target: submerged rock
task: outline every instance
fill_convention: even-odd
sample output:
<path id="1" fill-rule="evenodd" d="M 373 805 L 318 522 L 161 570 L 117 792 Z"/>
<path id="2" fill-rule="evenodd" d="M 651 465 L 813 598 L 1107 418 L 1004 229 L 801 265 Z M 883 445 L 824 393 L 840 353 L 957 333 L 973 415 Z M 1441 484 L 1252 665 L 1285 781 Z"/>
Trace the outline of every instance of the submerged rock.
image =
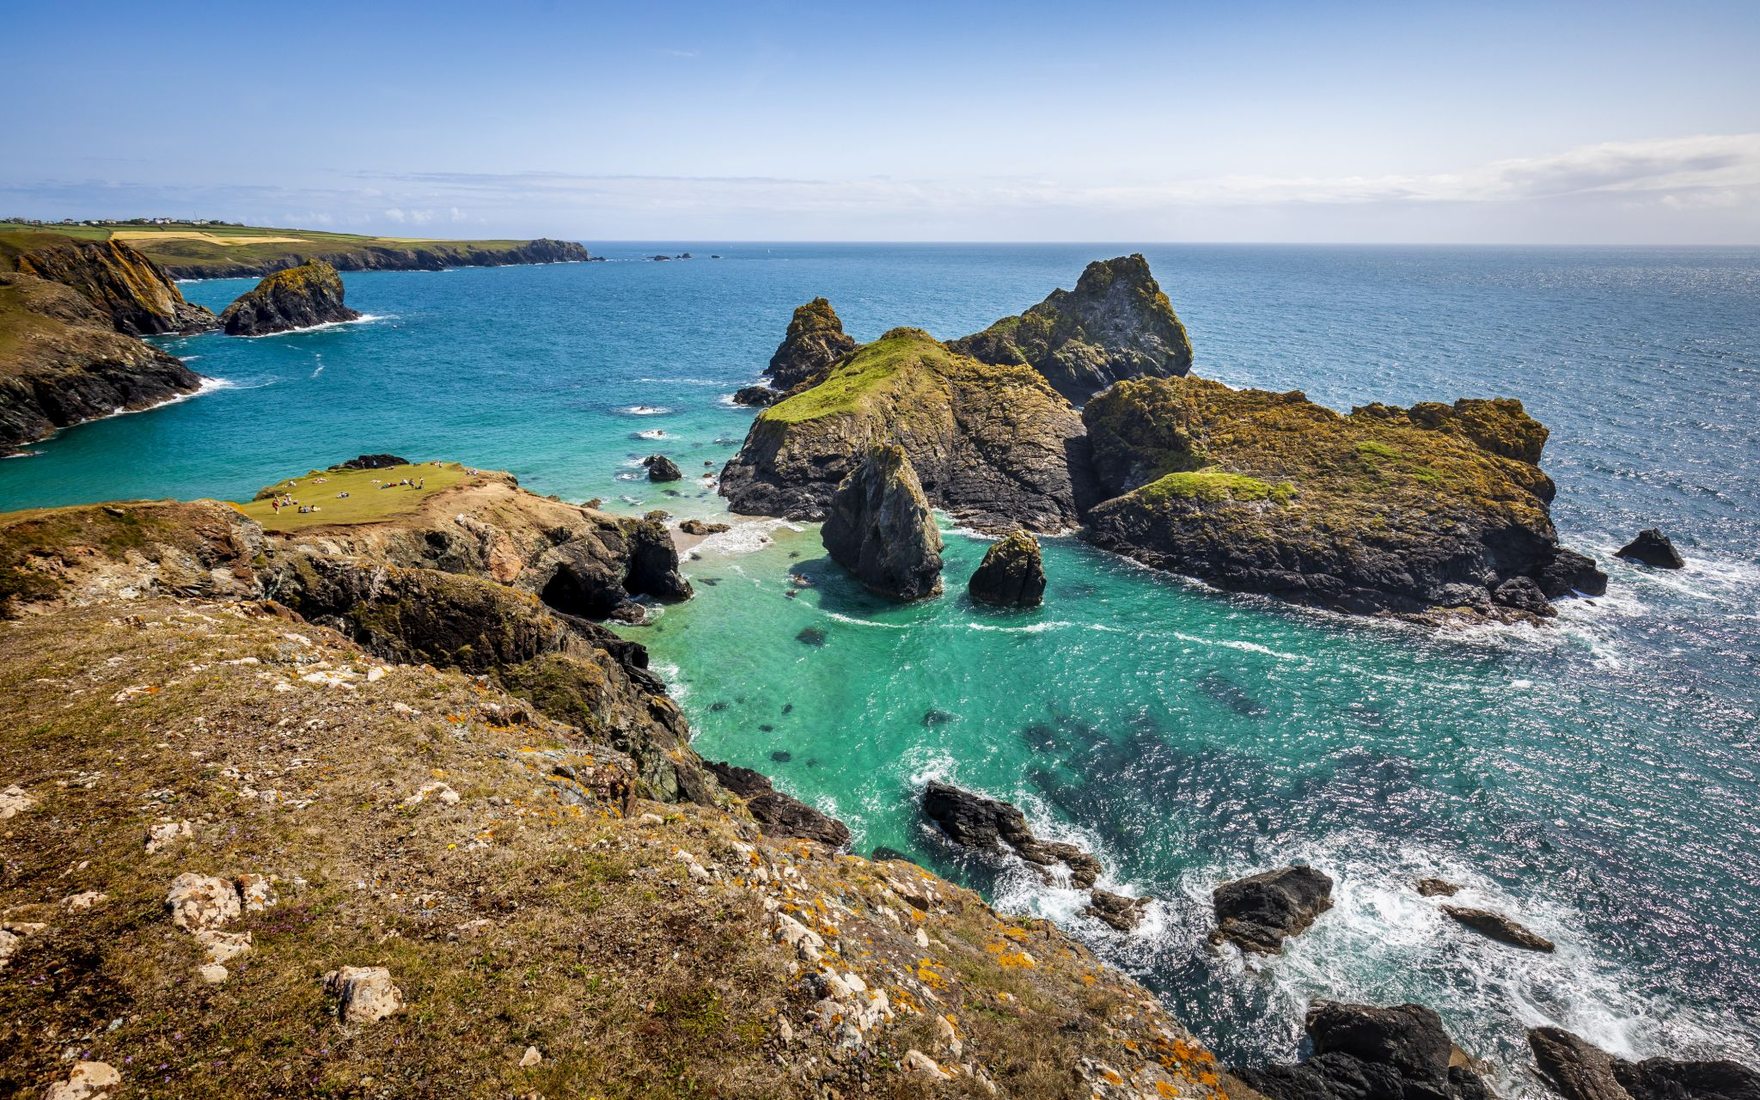
<path id="1" fill-rule="evenodd" d="M 1027 862 L 1042 870 L 1060 862 L 1070 870 L 1071 884 L 1080 889 L 1090 889 L 1102 871 L 1099 860 L 1069 843 L 1044 841 L 1036 837 L 1028 826 L 1024 814 L 1011 803 L 982 796 L 939 781 L 930 781 L 921 799 L 923 811 L 956 843 L 983 851 L 1000 852 L 1005 845 Z"/>
<path id="2" fill-rule="evenodd" d="M 344 289 L 341 277 L 335 268 L 323 260 L 311 261 L 275 272 L 261 280 L 255 288 L 238 298 L 221 314 L 220 323 L 229 336 L 258 336 L 318 325 L 358 319 L 361 315 L 344 304 Z"/>
<path id="3" fill-rule="evenodd" d="M 1549 953 L 1555 951 L 1555 944 L 1505 915 L 1482 909 L 1450 905 L 1444 905 L 1441 910 L 1451 918 L 1491 939 L 1525 949 Z"/>
<path id="4" fill-rule="evenodd" d="M 71 287 L 107 315 L 116 331 L 133 336 L 204 331 L 217 326 L 215 315 L 206 308 L 187 301 L 171 277 L 153 261 L 123 242 L 113 240 L 101 242 L 71 242 L 35 249 L 19 256 L 18 271 Z"/>
<path id="5" fill-rule="evenodd" d="M 1494 1094 L 1466 1065 L 1468 1060 L 1454 1045 L 1435 1011 L 1408 1003 L 1386 1008 L 1321 1001 L 1311 1006 L 1304 1022 L 1312 1044 L 1312 1054 L 1304 1063 L 1235 1070 L 1236 1075 L 1270 1100 L 1414 1100 L 1421 1097 L 1437 1100 L 1491 1100 Z"/>
<path id="6" fill-rule="evenodd" d="M 1663 569 L 1679 569 L 1685 566 L 1685 561 L 1668 537 L 1659 528 L 1649 528 L 1639 532 L 1636 538 L 1614 553 L 1620 558 Z"/>
<path id="7" fill-rule="evenodd" d="M 798 386 L 817 381 L 833 364 L 856 349 L 858 343 L 844 332 L 839 318 L 827 299 L 819 297 L 795 309 L 785 336 L 763 373 L 774 381 L 775 391 L 786 392 Z"/>
<path id="8" fill-rule="evenodd" d="M 1289 866 L 1226 883 L 1213 891 L 1213 905 L 1218 925 L 1210 937 L 1212 944 L 1228 939 L 1245 951 L 1267 954 L 1280 953 L 1284 939 L 1303 933 L 1319 915 L 1331 908 L 1332 878 L 1312 867 Z"/>
<path id="9" fill-rule="evenodd" d="M 1730 1061 L 1686 1061 L 1657 1057 L 1634 1062 L 1616 1058 L 1562 1028 L 1542 1027 L 1528 1030 L 1527 1039 L 1541 1073 L 1565 1100 L 1760 1100 L 1760 1073 Z"/>
<path id="10" fill-rule="evenodd" d="M 1185 329 L 1139 253 L 1087 265 L 1073 291 L 1057 290 L 1023 314 L 1002 319 L 980 333 L 950 342 L 950 347 L 987 363 L 1028 364 L 1046 377 L 1066 398 L 1078 404 L 1116 380 L 1147 375 L 1174 376 L 1187 374 L 1192 364 L 1192 349 Z"/>
<path id="11" fill-rule="evenodd" d="M 941 538 L 921 486 L 903 449 L 893 444 L 870 447 L 862 463 L 837 490 L 822 530 L 822 540 L 830 556 L 872 591 L 894 599 L 911 600 L 937 595 L 941 592 Z"/>
<path id="12" fill-rule="evenodd" d="M 746 800 L 747 807 L 765 835 L 813 840 L 835 849 L 841 849 L 849 843 L 851 834 L 847 826 L 797 798 L 775 789 L 770 779 L 753 770 L 722 762 L 706 762 L 706 766 L 724 788 Z"/>
<path id="13" fill-rule="evenodd" d="M 1514 400 L 1462 400 L 1453 405 L 1367 406 L 1344 416 L 1293 393 L 1239 390 L 1198 378 L 1148 378 L 1122 382 L 1094 398 L 1084 410 L 1100 492 L 1112 497 L 1087 513 L 1091 541 L 1151 566 L 1198 577 L 1216 585 L 1350 613 L 1417 615 L 1448 612 L 1508 619 L 1550 615 L 1547 596 L 1605 589 L 1605 577 L 1585 558 L 1561 548 L 1548 511 L 1555 486 L 1536 464 L 1547 431 Z"/>
<path id="14" fill-rule="evenodd" d="M 681 480 L 683 475 L 678 466 L 668 457 L 655 453 L 643 459 L 642 464 L 647 471 L 649 480 L 653 482 L 668 482 Z"/>
<path id="15" fill-rule="evenodd" d="M 1040 605 L 1046 584 L 1039 543 L 1033 536 L 1018 528 L 990 547 L 968 583 L 968 591 L 974 601 L 995 606 L 1031 607 Z"/>

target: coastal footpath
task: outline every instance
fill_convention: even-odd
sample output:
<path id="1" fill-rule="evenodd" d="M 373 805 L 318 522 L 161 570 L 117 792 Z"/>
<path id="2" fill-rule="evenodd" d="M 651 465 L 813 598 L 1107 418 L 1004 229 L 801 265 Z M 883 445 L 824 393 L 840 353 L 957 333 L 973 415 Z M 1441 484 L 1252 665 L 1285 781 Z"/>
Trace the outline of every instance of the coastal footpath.
<path id="1" fill-rule="evenodd" d="M 1141 988 L 1046 921 L 1000 917 L 977 896 L 906 862 L 849 856 L 803 835 L 848 836 L 807 822 L 810 806 L 756 816 L 786 797 L 750 775 L 735 785 L 763 790 L 749 802 L 725 788 L 688 745 L 686 724 L 641 649 L 593 621 L 689 594 L 664 526 L 533 496 L 504 475 L 369 456 L 275 484 L 246 505 L 139 501 L 0 516 L 0 758 L 0 821 L 8 867 L 0 886 L 0 1091 L 86 1097 L 142 1087 L 186 1097 L 276 1094 L 734 1096 L 1254 1097 Z"/>

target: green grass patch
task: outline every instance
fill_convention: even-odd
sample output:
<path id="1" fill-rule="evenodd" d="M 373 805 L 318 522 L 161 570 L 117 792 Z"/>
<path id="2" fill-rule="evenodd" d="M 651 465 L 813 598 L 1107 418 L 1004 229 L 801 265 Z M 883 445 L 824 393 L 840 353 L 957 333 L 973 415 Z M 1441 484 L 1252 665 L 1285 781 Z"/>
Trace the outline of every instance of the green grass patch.
<path id="1" fill-rule="evenodd" d="M 1195 500 L 1212 503 L 1228 500 L 1247 502 L 1268 500 L 1280 504 L 1288 502 L 1296 493 L 1294 485 L 1288 482 L 1273 484 L 1251 477 L 1212 468 L 1195 471 L 1169 473 L 1139 490 L 1146 499 L 1154 503 L 1163 503 L 1174 499 Z"/>
<path id="2" fill-rule="evenodd" d="M 787 424 L 864 411 L 870 397 L 897 388 L 896 383 L 909 381 L 905 376 L 948 364 L 953 356 L 929 334 L 917 329 L 895 329 L 862 348 L 830 373 L 824 381 L 765 410 L 759 419 Z"/>
<path id="3" fill-rule="evenodd" d="M 368 523 L 412 513 L 431 495 L 465 482 L 470 476 L 460 464 L 433 462 L 390 467 L 376 470 L 318 470 L 268 486 L 251 502 L 234 505 L 244 514 L 272 532 L 287 532 L 322 526 Z M 319 510 L 302 514 L 296 506 L 283 506 L 278 513 L 272 503 L 277 494 L 291 495 L 298 505 L 314 506 Z M 406 479 L 424 483 L 421 489 L 397 484 Z"/>

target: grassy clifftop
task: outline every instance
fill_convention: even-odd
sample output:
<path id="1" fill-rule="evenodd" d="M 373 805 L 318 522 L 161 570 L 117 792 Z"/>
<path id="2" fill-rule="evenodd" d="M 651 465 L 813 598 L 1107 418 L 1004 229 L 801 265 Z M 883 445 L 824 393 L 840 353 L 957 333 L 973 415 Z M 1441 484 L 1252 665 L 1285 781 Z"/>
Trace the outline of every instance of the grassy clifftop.
<path id="1" fill-rule="evenodd" d="M 15 270 L 22 252 L 67 241 L 124 241 L 179 278 L 259 276 L 319 257 L 341 270 L 412 269 L 588 260 L 587 250 L 577 243 L 548 240 L 406 238 L 382 237 L 313 230 L 186 223 L 147 225 L 108 223 L 96 225 L 44 226 L 0 222 L 0 269 Z"/>

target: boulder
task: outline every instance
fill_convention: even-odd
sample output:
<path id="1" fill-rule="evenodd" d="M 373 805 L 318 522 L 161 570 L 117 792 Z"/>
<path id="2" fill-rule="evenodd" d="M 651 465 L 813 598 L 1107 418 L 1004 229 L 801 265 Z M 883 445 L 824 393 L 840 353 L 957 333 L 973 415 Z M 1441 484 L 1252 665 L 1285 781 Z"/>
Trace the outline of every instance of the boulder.
<path id="1" fill-rule="evenodd" d="M 1549 953 L 1555 951 L 1555 944 L 1503 914 L 1483 909 L 1450 905 L 1443 905 L 1441 911 L 1458 922 L 1491 939 L 1525 949 Z"/>
<path id="2" fill-rule="evenodd" d="M 220 316 L 220 324 L 229 336 L 258 336 L 318 325 L 358 319 L 362 315 L 344 305 L 344 288 L 340 273 L 326 261 L 315 259 L 305 263 L 278 271 L 262 279 L 256 287 L 234 301 Z"/>
<path id="3" fill-rule="evenodd" d="M 656 454 L 647 456 L 641 463 L 647 471 L 649 480 L 655 482 L 670 482 L 682 479 L 682 473 L 677 465 L 665 455 Z"/>
<path id="4" fill-rule="evenodd" d="M 1312 1046 L 1312 1054 L 1305 1062 L 1234 1071 L 1237 1076 L 1270 1100 L 1491 1100 L 1494 1093 L 1470 1070 L 1434 1011 L 1411 1003 L 1387 1008 L 1321 1001 L 1310 1007 L 1305 1022 Z"/>
<path id="5" fill-rule="evenodd" d="M 753 770 L 726 763 L 705 762 L 705 766 L 728 791 L 746 800 L 747 807 L 765 835 L 813 840 L 835 849 L 843 849 L 849 842 L 851 834 L 847 826 L 804 802 L 774 788 L 770 779 Z"/>
<path id="6" fill-rule="evenodd" d="M 1649 528 L 1639 532 L 1636 538 L 1614 553 L 1620 558 L 1663 569 L 1681 569 L 1686 562 L 1668 537 L 1659 528 Z"/>
<path id="7" fill-rule="evenodd" d="M 1037 606 L 1041 603 L 1046 582 L 1039 542 L 1024 530 L 1017 529 L 992 545 L 969 581 L 968 592 L 975 602 L 994 606 L 1025 607 Z"/>
<path id="8" fill-rule="evenodd" d="M 176 926 L 192 933 L 219 928 L 241 915 L 240 899 L 234 884 L 226 879 L 186 872 L 175 878 L 165 900 Z"/>
<path id="9" fill-rule="evenodd" d="M 325 975 L 323 981 L 326 992 L 337 998 L 337 1016 L 345 1026 L 376 1022 L 396 1013 L 403 1007 L 402 993 L 393 982 L 388 968 L 344 966 Z"/>
<path id="10" fill-rule="evenodd" d="M 830 556 L 872 591 L 896 600 L 914 600 L 941 593 L 941 538 L 923 490 L 903 449 L 895 445 L 871 446 L 859 467 L 839 486 L 822 529 L 822 540 Z"/>
<path id="11" fill-rule="evenodd" d="M 100 242 L 69 242 L 28 251 L 18 258 L 18 271 L 70 287 L 107 315 L 111 328 L 132 336 L 195 332 L 213 329 L 218 323 L 210 310 L 187 301 L 171 277 L 153 261 L 123 242 L 113 240 Z"/>
<path id="12" fill-rule="evenodd" d="M 950 342 L 950 348 L 991 364 L 1028 364 L 1048 379 L 1068 400 L 1078 403 L 1123 377 L 1186 375 L 1192 365 L 1192 349 L 1185 329 L 1140 253 L 1088 264 L 1073 291 L 1057 290 L 1023 314 L 1002 319 L 980 333 Z"/>
<path id="13" fill-rule="evenodd" d="M 47 1100 L 106 1100 L 113 1095 L 112 1091 L 121 1085 L 122 1079 L 120 1072 L 108 1063 L 95 1061 L 78 1061 L 74 1066 L 67 1080 L 52 1084 L 44 1095 Z"/>
<path id="14" fill-rule="evenodd" d="M 771 358 L 763 374 L 773 380 L 776 391 L 785 392 L 801 385 L 816 381 L 836 362 L 856 349 L 858 343 L 844 332 L 839 318 L 827 299 L 819 297 L 795 309 L 784 338 Z"/>
<path id="15" fill-rule="evenodd" d="M 1730 1061 L 1684 1061 L 1658 1057 L 1636 1062 L 1615 1058 L 1562 1028 L 1541 1027 L 1528 1030 L 1527 1038 L 1541 1074 L 1565 1100 L 1760 1100 L 1760 1073 Z"/>
<path id="16" fill-rule="evenodd" d="M 1140 924 L 1151 899 L 1146 897 L 1129 897 L 1095 889 L 1090 892 L 1090 904 L 1082 910 L 1085 915 L 1091 916 L 1122 932 L 1132 931 Z"/>
<path id="17" fill-rule="evenodd" d="M 766 385 L 759 384 L 740 388 L 732 396 L 733 402 L 738 405 L 750 407 L 766 407 L 779 401 L 784 396 L 781 392 Z"/>
<path id="18" fill-rule="evenodd" d="M 683 521 L 679 524 L 679 530 L 687 535 L 704 536 L 725 532 L 731 529 L 729 523 L 707 522 L 700 519 L 691 518 Z"/>
<path id="19" fill-rule="evenodd" d="M 1461 887 L 1444 879 L 1432 877 L 1428 877 L 1419 880 L 1416 884 L 1416 889 L 1419 894 L 1426 897 L 1441 896 L 1452 896 L 1460 891 Z"/>
<path id="20" fill-rule="evenodd" d="M 1301 934 L 1331 905 L 1332 878 L 1317 869 L 1305 866 L 1287 866 L 1223 884 L 1213 891 L 1213 906 L 1218 925 L 1210 937 L 1212 944 L 1230 940 L 1245 951 L 1269 954 L 1280 953 L 1284 939 Z"/>
<path id="21" fill-rule="evenodd" d="M 1075 845 L 1038 839 L 1028 826 L 1024 814 L 1011 803 L 986 797 L 939 781 L 932 781 L 926 786 L 922 799 L 922 809 L 955 843 L 983 851 L 1002 852 L 1005 845 L 1026 862 L 1040 869 L 1043 875 L 1051 865 L 1062 863 L 1069 869 L 1071 884 L 1080 889 L 1091 888 L 1103 869 L 1098 860 Z"/>
<path id="22" fill-rule="evenodd" d="M 1591 558 L 1579 552 L 1559 547 L 1548 562 L 1541 566 L 1535 578 L 1548 598 L 1554 599 L 1575 593 L 1591 596 L 1603 596 L 1607 589 L 1608 579 Z"/>

